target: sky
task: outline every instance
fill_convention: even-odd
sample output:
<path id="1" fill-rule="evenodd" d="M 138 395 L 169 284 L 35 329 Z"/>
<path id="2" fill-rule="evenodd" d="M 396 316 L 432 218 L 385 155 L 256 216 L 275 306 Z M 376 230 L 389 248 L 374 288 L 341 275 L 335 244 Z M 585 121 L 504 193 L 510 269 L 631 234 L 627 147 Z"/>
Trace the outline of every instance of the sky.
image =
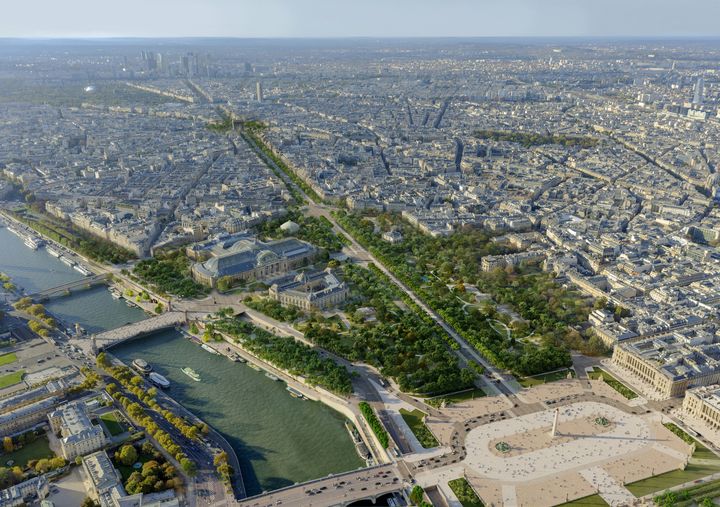
<path id="1" fill-rule="evenodd" d="M 277 37 L 453 37 L 540 36 L 645 37 L 720 36 L 720 0 L 0 0 L 0 37 L 231 37 L 254 38 Z"/>

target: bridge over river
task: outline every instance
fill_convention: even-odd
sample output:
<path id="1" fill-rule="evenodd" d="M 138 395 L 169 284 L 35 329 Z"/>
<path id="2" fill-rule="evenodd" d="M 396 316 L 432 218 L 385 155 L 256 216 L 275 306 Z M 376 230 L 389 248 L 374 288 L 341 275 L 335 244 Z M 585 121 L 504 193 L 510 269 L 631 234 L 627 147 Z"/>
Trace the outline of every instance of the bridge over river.
<path id="1" fill-rule="evenodd" d="M 94 357 L 97 352 L 108 349 L 123 342 L 186 323 L 187 315 L 183 312 L 170 311 L 144 320 L 100 333 L 87 338 L 74 338 L 70 340 L 70 344 L 81 349 L 87 357 Z"/>
<path id="2" fill-rule="evenodd" d="M 373 505 L 379 497 L 388 494 L 401 492 L 406 486 L 399 472 L 398 466 L 392 463 L 362 469 L 341 474 L 336 474 L 323 478 L 287 487 L 271 492 L 240 500 L 237 504 L 241 507 L 263 507 L 281 505 L 311 505 L 315 507 L 332 506 L 342 507 L 360 501 L 364 505 Z"/>
<path id="3" fill-rule="evenodd" d="M 108 272 L 87 277 L 76 281 L 70 282 L 27 295 L 33 300 L 38 302 L 43 301 L 56 297 L 66 296 L 75 291 L 84 290 L 106 283 L 106 282 L 110 275 Z"/>

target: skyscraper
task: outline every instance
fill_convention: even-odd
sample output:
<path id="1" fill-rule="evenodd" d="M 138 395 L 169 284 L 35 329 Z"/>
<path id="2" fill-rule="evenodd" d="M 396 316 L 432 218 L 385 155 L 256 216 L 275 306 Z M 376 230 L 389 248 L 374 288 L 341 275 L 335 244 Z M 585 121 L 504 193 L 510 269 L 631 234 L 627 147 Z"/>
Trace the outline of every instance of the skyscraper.
<path id="1" fill-rule="evenodd" d="M 263 101 L 263 95 L 262 86 L 260 82 L 256 82 L 256 99 L 259 103 Z"/>

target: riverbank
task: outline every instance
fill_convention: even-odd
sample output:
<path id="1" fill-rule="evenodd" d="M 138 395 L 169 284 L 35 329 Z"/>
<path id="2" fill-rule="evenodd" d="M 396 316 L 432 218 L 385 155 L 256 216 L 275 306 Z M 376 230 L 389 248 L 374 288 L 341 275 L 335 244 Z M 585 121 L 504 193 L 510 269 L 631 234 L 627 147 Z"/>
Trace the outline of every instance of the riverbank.
<path id="1" fill-rule="evenodd" d="M 341 414 L 357 427 L 364 443 L 371 452 L 373 457 L 373 462 L 365 462 L 368 466 L 391 462 L 390 456 L 385 452 L 378 452 L 378 449 L 384 449 L 378 444 L 372 445 L 373 438 L 369 435 L 363 420 L 349 399 L 345 399 L 317 386 L 310 385 L 304 378 L 294 375 L 290 372 L 260 358 L 234 341 L 233 337 L 216 330 L 215 332 L 223 337 L 225 349 L 217 342 L 212 342 L 205 344 L 220 354 L 230 359 L 233 353 L 237 354 L 250 364 L 254 364 L 260 369 L 273 375 L 284 382 L 289 387 L 293 389 L 309 400 L 320 402 Z M 187 337 L 199 345 L 203 345 L 202 338 L 185 331 Z M 366 458 L 360 455 L 361 459 Z"/>
<path id="2" fill-rule="evenodd" d="M 346 417 L 324 403 L 300 400 L 291 396 L 284 383 L 272 380 L 244 364 L 233 362 L 225 356 L 207 352 L 175 330 L 170 330 L 117 346 L 110 350 L 112 354 L 127 363 L 136 358 L 143 358 L 159 373 L 171 382 L 169 395 L 223 435 L 237 453 L 248 495 L 253 495 L 336 473 L 362 468 L 366 465 L 357 455 L 355 447 L 344 425 Z M 183 368 L 192 368 L 200 376 L 200 381 L 195 381 L 182 372 Z"/>

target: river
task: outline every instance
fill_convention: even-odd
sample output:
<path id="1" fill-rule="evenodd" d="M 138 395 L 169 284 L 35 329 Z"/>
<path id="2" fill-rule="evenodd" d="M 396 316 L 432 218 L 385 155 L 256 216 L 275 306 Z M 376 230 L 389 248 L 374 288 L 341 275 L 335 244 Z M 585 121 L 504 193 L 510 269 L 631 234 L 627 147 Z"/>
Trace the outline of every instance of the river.
<path id="1" fill-rule="evenodd" d="M 242 364 L 205 352 L 173 330 L 159 333 L 113 348 L 111 353 L 128 362 L 136 357 L 143 357 L 172 382 L 171 395 L 224 435 L 238 454 L 247 493 L 251 495 L 334 473 L 350 470 L 364 465 L 356 453 L 340 414 L 320 403 L 292 398 L 285 389 L 285 383 L 272 380 Z M 32 252 L 20 239 L 5 228 L 0 228 L 0 271 L 9 275 L 15 284 L 29 293 L 81 279 L 81 275 L 41 249 Z M 55 299 L 45 304 L 49 311 L 70 325 L 77 322 L 91 333 L 144 319 L 144 312 L 112 298 L 103 286 L 72 295 Z M 191 366 L 202 376 L 202 382 L 195 382 L 180 371 L 183 366 Z"/>

